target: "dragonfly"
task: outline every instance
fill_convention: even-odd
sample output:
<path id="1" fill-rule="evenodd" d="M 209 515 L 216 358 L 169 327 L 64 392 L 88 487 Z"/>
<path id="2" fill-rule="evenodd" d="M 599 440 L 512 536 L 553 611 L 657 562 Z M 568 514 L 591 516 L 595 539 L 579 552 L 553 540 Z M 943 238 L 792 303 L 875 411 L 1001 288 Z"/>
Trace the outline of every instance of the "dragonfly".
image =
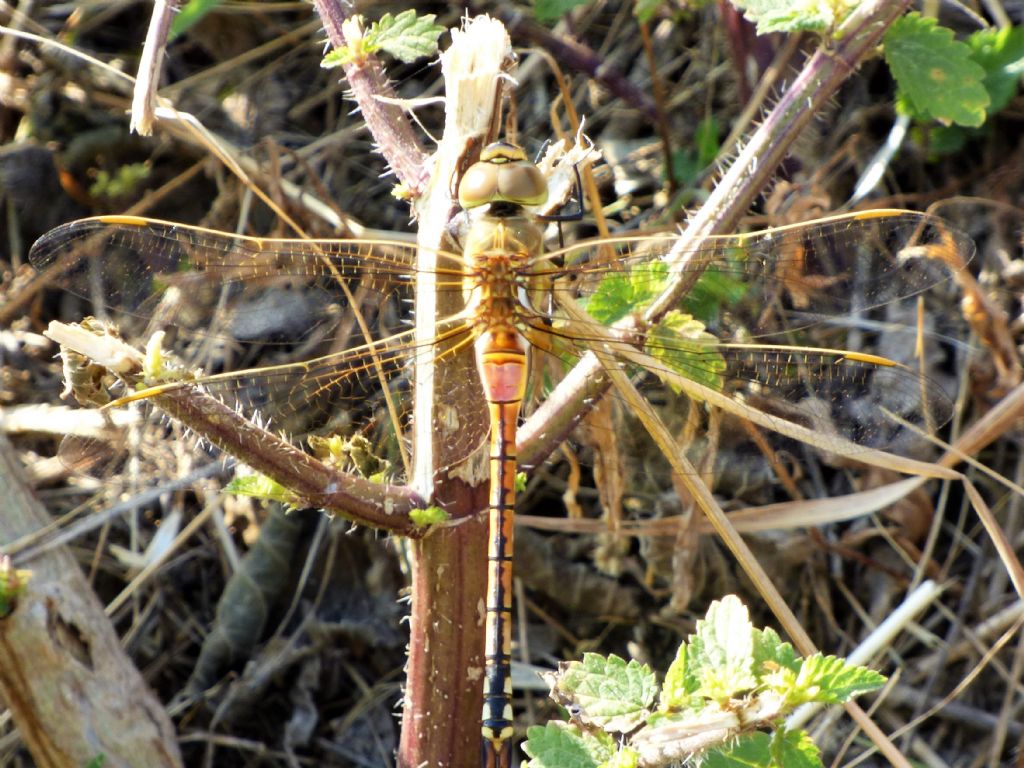
<path id="1" fill-rule="evenodd" d="M 635 318 L 678 272 L 698 269 L 702 276 L 681 307 L 660 326 L 632 330 L 628 339 L 656 362 L 642 371 L 635 362 L 621 362 L 628 375 L 657 383 L 668 369 L 747 402 L 824 401 L 834 428 L 858 445 L 882 449 L 895 443 L 907 423 L 934 430 L 950 416 L 949 398 L 918 369 L 889 357 L 828 346 L 800 346 L 801 334 L 811 327 L 836 336 L 844 323 L 880 336 L 889 306 L 918 297 L 950 279 L 942 252 L 970 253 L 969 241 L 943 222 L 924 213 L 896 210 L 841 214 L 804 224 L 705 239 L 683 262 L 668 263 L 678 238 L 674 233 L 646 233 L 590 239 L 546 250 L 545 221 L 534 213 L 548 198 L 546 179 L 514 143 L 488 144 L 458 182 L 457 194 L 465 219 L 459 250 L 437 252 L 432 269 L 439 290 L 459 293 L 464 308 L 437 322 L 438 336 L 426 351 L 438 359 L 472 347 L 476 373 L 455 385 L 456 399 L 486 403 L 485 422 L 470 414 L 450 457 L 454 464 L 488 443 L 490 485 L 482 728 L 484 765 L 508 765 L 513 733 L 511 696 L 513 535 L 517 464 L 516 441 L 531 370 L 542 379 L 578 360 L 597 339 L 596 326 L 567 319 L 559 308 L 572 302 L 604 327 Z M 325 429 L 372 437 L 375 446 L 400 446 L 409 423 L 411 360 L 425 349 L 412 330 L 402 330 L 404 301 L 410 298 L 417 276 L 416 245 L 397 239 L 296 240 L 253 237 L 134 216 L 99 216 L 59 226 L 34 243 L 29 260 L 61 287 L 117 313 L 123 331 L 177 330 L 176 345 L 202 349 L 215 370 L 155 384 L 116 403 L 192 386 L 238 407 L 278 419 L 277 427 L 294 435 Z M 271 360 L 253 368 L 242 350 L 259 345 Z M 879 392 L 902 424 L 880 415 Z M 796 416 L 781 412 L 768 418 L 783 422 Z M 287 356 L 305 353 L 313 356 L 296 363 Z"/>

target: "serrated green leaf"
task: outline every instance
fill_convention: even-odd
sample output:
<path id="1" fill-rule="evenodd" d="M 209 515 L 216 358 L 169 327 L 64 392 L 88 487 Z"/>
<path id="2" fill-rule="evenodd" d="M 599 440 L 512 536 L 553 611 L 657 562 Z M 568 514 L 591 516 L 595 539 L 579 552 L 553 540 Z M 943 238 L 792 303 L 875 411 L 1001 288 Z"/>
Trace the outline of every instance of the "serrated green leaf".
<path id="1" fill-rule="evenodd" d="M 967 126 L 978 127 L 983 123 L 990 100 L 982 81 L 985 75 L 985 70 L 971 59 L 971 49 L 967 44 L 956 41 L 952 30 L 937 26 L 935 19 L 924 17 L 915 12 L 899 19 L 890 26 L 885 35 L 885 58 L 901 91 L 912 106 L 914 115 L 920 119 L 933 118 L 944 124 L 954 123 Z"/>
<path id="2" fill-rule="evenodd" d="M 842 703 L 858 695 L 882 687 L 886 681 L 885 677 L 871 669 L 848 664 L 845 660 L 834 656 L 825 656 L 819 653 L 804 659 L 796 680 L 797 703 L 811 701 L 831 704 Z"/>
<path id="3" fill-rule="evenodd" d="M 595 291 L 584 304 L 586 311 L 599 322 L 606 325 L 616 322 L 631 313 L 641 311 L 645 305 L 658 296 L 666 285 L 668 277 L 668 266 L 664 262 L 655 261 L 638 265 L 627 273 L 622 272 L 609 274 L 601 280 Z"/>
<path id="4" fill-rule="evenodd" d="M 755 24 L 759 35 L 775 32 L 788 32 L 811 31 L 824 32 L 840 24 L 857 4 L 859 0 L 732 0 L 733 5 L 742 11 L 747 20 Z"/>
<path id="5" fill-rule="evenodd" d="M 966 41 L 972 52 L 972 59 L 986 71 L 983 82 L 991 100 L 987 114 L 994 114 L 1003 108 L 1017 92 L 1024 70 L 1024 27 L 1017 26 L 979 30 L 968 37 Z"/>
<path id="6" fill-rule="evenodd" d="M 644 350 L 671 370 L 712 389 L 720 390 L 723 385 L 723 375 L 726 369 L 726 362 L 718 347 L 718 339 L 706 331 L 704 324 L 689 315 L 678 311 L 671 311 L 648 334 Z M 678 394 L 680 390 L 673 382 L 667 382 Z"/>
<path id="7" fill-rule="evenodd" d="M 740 735 L 734 739 L 729 741 L 727 745 L 710 749 L 703 755 L 701 764 L 702 768 L 773 768 L 771 749 L 771 737 L 767 734 L 760 732 L 753 732 Z"/>
<path id="8" fill-rule="evenodd" d="M 807 732 L 801 729 L 788 730 L 780 727 L 774 734 L 771 741 L 770 752 L 775 765 L 785 768 L 822 768 L 819 750 Z"/>
<path id="9" fill-rule="evenodd" d="M 291 491 L 267 476 L 260 474 L 253 474 L 249 475 L 236 475 L 232 481 L 224 488 L 225 492 L 237 495 L 248 496 L 267 501 L 276 501 L 288 505 L 294 505 L 298 503 L 298 497 Z"/>
<path id="10" fill-rule="evenodd" d="M 535 0 L 534 5 L 534 15 L 537 20 L 544 24 L 552 24 L 558 21 L 563 16 L 574 8 L 578 6 L 586 4 L 589 0 Z"/>
<path id="11" fill-rule="evenodd" d="M 649 667 L 634 660 L 628 662 L 615 655 L 604 657 L 598 654 L 586 653 L 582 662 L 570 662 L 560 666 L 553 693 L 562 701 L 570 701 L 579 707 L 578 717 L 589 725 L 593 725 L 606 731 L 630 732 L 648 717 L 657 691 L 657 682 L 654 674 Z"/>
<path id="12" fill-rule="evenodd" d="M 759 676 L 770 673 L 775 669 L 785 669 L 798 674 L 803 662 L 791 644 L 782 640 L 778 633 L 769 627 L 762 630 L 754 629 L 753 634 L 754 673 Z"/>
<path id="13" fill-rule="evenodd" d="M 438 48 L 438 38 L 445 31 L 444 27 L 434 23 L 436 16 L 432 14 L 417 15 L 414 9 L 409 9 L 394 16 L 388 12 L 366 32 L 365 41 L 367 50 L 372 51 L 383 50 L 404 63 L 411 63 L 420 58 L 436 55 Z"/>
<path id="14" fill-rule="evenodd" d="M 531 726 L 527 732 L 527 739 L 523 744 L 523 749 L 530 758 L 525 768 L 596 768 L 615 754 L 615 743 L 609 739 L 601 739 L 567 723 L 557 721 L 548 723 L 544 726 Z"/>
<path id="15" fill-rule="evenodd" d="M 721 600 L 712 603 L 704 620 L 698 621 L 696 634 L 691 636 L 689 645 L 694 671 L 701 681 L 699 693 L 715 701 L 719 701 L 737 696 L 755 687 L 757 683 L 753 670 L 753 629 L 747 609 L 738 598 L 732 595 L 728 595 Z"/>

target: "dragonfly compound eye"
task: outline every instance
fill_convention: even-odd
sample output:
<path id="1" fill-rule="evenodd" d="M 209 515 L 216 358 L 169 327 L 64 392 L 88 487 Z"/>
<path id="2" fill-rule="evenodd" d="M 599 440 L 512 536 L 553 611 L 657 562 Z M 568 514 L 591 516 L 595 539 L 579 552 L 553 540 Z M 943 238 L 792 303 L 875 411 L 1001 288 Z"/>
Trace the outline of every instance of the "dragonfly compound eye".
<path id="1" fill-rule="evenodd" d="M 494 143 L 485 148 L 481 154 L 481 159 L 467 170 L 459 185 L 459 203 L 465 210 L 492 203 L 504 203 L 519 206 L 536 206 L 546 202 L 548 193 L 546 181 L 537 166 L 528 160 L 520 148 L 506 143 Z"/>

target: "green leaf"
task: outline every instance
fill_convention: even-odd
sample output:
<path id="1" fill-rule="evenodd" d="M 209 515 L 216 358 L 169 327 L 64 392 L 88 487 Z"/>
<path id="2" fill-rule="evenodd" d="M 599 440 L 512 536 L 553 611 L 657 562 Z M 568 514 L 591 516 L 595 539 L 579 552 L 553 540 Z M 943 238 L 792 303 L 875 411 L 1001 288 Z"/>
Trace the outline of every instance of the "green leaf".
<path id="1" fill-rule="evenodd" d="M 415 10 L 409 9 L 393 16 L 388 12 L 377 22 L 372 25 L 366 36 L 366 45 L 370 51 L 383 50 L 404 63 L 411 63 L 420 58 L 436 55 L 438 48 L 437 38 L 445 31 L 444 27 L 433 23 L 436 17 L 433 13 L 417 16 Z"/>
<path id="2" fill-rule="evenodd" d="M 778 633 L 769 627 L 763 630 L 753 629 L 753 644 L 754 672 L 759 676 L 763 673 L 769 673 L 776 669 L 785 669 L 797 674 L 802 667 L 802 661 L 791 644 L 782 640 Z"/>
<path id="3" fill-rule="evenodd" d="M 775 765 L 786 768 L 821 768 L 822 764 L 819 750 L 807 732 L 801 729 L 788 730 L 780 727 L 773 735 L 770 747 L 771 754 Z"/>
<path id="4" fill-rule="evenodd" d="M 703 272 L 700 278 L 682 302 L 683 309 L 706 324 L 715 320 L 721 313 L 722 308 L 733 306 L 745 297 L 750 287 L 738 279 L 729 271 L 723 271 L 717 267 L 710 267 Z"/>
<path id="5" fill-rule="evenodd" d="M 612 273 L 602 279 L 594 293 L 584 302 L 586 311 L 599 322 L 606 325 L 616 322 L 631 313 L 641 311 L 645 305 L 658 296 L 666 284 L 668 277 L 668 265 L 660 261 L 653 261 L 648 263 L 638 265 L 628 272 Z"/>
<path id="6" fill-rule="evenodd" d="M 663 711 L 685 709 L 692 706 L 694 697 L 700 686 L 700 679 L 689 662 L 689 651 L 688 646 L 685 642 L 680 645 L 675 658 L 666 673 L 659 699 L 659 710 Z"/>
<path id="7" fill-rule="evenodd" d="M 563 16 L 574 8 L 586 4 L 587 0 L 535 0 L 534 5 L 534 15 L 538 21 L 544 24 L 552 24 L 558 21 Z"/>
<path id="8" fill-rule="evenodd" d="M 223 0 L 189 0 L 179 11 L 173 19 L 168 39 L 172 40 L 185 32 L 222 3 Z"/>
<path id="9" fill-rule="evenodd" d="M 401 61 L 410 63 L 424 56 L 432 56 L 438 52 L 437 38 L 445 31 L 444 27 L 434 24 L 435 14 L 428 14 L 418 17 L 412 8 L 395 15 L 387 13 L 378 21 L 373 23 L 368 30 L 363 31 L 361 17 L 353 17 L 346 22 L 344 27 L 347 45 L 328 52 L 321 61 L 321 67 L 329 69 L 344 65 L 364 58 L 382 49 Z"/>
<path id="10" fill-rule="evenodd" d="M 645 342 L 645 352 L 661 362 L 669 369 L 703 385 L 718 390 L 723 386 L 723 374 L 726 368 L 726 361 L 718 348 L 718 339 L 706 331 L 704 324 L 687 314 L 673 310 L 666 315 L 661 322 L 650 331 Z M 667 382 L 678 394 L 680 389 L 671 382 Z"/>
<path id="11" fill-rule="evenodd" d="M 349 46 L 344 46 L 327 52 L 321 61 L 320 68 L 329 69 L 336 68 L 342 66 L 352 60 L 353 56 Z"/>
<path id="12" fill-rule="evenodd" d="M 85 764 L 84 768 L 101 768 L 105 765 L 106 759 L 105 753 L 99 753 L 87 763 Z"/>
<path id="13" fill-rule="evenodd" d="M 716 118 L 709 114 L 698 123 L 695 133 L 694 139 L 697 150 L 698 161 L 702 169 L 707 166 L 715 160 L 720 149 L 719 137 L 720 127 Z"/>
<path id="14" fill-rule="evenodd" d="M 656 678 L 650 668 L 634 660 L 628 662 L 615 655 L 604 657 L 598 654 L 586 653 L 582 662 L 571 662 L 560 664 L 551 695 L 558 701 L 569 707 L 576 706 L 574 716 L 587 725 L 614 732 L 630 732 L 647 719 L 657 690 Z"/>
<path id="15" fill-rule="evenodd" d="M 803 660 L 796 682 L 798 703 L 810 701 L 832 704 L 845 702 L 857 695 L 880 688 L 885 684 L 886 678 L 873 670 L 849 664 L 843 659 L 818 653 Z"/>
<path id="16" fill-rule="evenodd" d="M 979 30 L 968 37 L 966 41 L 972 52 L 972 59 L 985 70 L 984 85 L 991 99 L 991 103 L 988 108 L 988 115 L 996 113 L 1008 104 L 1017 91 L 1024 73 L 1024 27 L 1017 26 Z"/>
<path id="17" fill-rule="evenodd" d="M 681 183 L 685 185 L 693 184 L 699 176 L 716 158 L 720 149 L 719 138 L 719 124 L 712 114 L 699 121 L 694 135 L 693 146 L 675 151 L 672 156 L 672 166 L 675 177 Z"/>
<path id="18" fill-rule="evenodd" d="M 615 754 L 615 743 L 603 734 L 604 739 L 582 731 L 578 728 L 567 723 L 554 721 L 543 726 L 531 726 L 527 732 L 527 738 L 522 747 L 531 760 L 526 763 L 526 768 L 597 768 Z"/>
<path id="19" fill-rule="evenodd" d="M 412 522 L 418 526 L 427 526 L 441 523 L 447 521 L 449 517 L 448 513 L 442 508 L 435 506 L 424 508 L 412 509 L 409 514 Z"/>
<path id="20" fill-rule="evenodd" d="M 753 671 L 753 628 L 746 608 L 738 598 L 732 595 L 728 595 L 720 601 L 712 602 L 705 619 L 697 622 L 697 633 L 690 638 L 690 650 L 693 658 L 694 672 L 701 681 L 699 693 L 715 701 L 720 701 L 735 697 L 752 689 L 758 684 Z"/>
<path id="21" fill-rule="evenodd" d="M 238 475 L 224 488 L 225 492 L 237 495 L 248 496 L 267 501 L 276 501 L 291 506 L 296 506 L 299 502 L 297 495 L 279 483 L 264 475 L 258 474 Z"/>
<path id="22" fill-rule="evenodd" d="M 887 30 L 885 37 L 885 57 L 903 95 L 918 119 L 933 118 L 943 124 L 953 123 L 975 127 L 982 125 L 990 100 L 982 81 L 986 71 L 971 59 L 971 49 L 967 44 L 956 41 L 952 30 L 937 26 L 935 19 L 924 17 L 915 12 L 899 19 Z"/>
<path id="23" fill-rule="evenodd" d="M 773 768 L 771 748 L 771 736 L 761 732 L 745 733 L 732 740 L 725 746 L 712 748 L 704 754 L 701 764 L 701 768 Z"/>
<path id="24" fill-rule="evenodd" d="M 793 32 L 808 31 L 825 32 L 841 23 L 853 8 L 858 4 L 859 0 L 802 0 L 798 3 L 791 0 L 732 0 L 733 5 L 742 11 L 747 20 L 755 24 L 759 35 L 775 32 Z"/>

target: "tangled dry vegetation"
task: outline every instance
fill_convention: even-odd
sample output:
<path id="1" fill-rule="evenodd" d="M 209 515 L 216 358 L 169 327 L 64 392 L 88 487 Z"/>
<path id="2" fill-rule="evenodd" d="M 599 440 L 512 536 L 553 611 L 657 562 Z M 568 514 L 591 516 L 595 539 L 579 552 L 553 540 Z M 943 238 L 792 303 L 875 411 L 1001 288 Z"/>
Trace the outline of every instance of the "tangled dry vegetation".
<path id="1" fill-rule="evenodd" d="M 107 610 L 116 638 L 169 714 L 186 765 L 391 765 L 397 744 L 406 646 L 406 545 L 309 510 L 294 513 L 222 492 L 232 468 L 178 425 L 143 409 L 112 414 L 113 422 L 62 398 L 62 367 L 43 331 L 51 320 L 78 321 L 96 311 L 90 302 L 47 287 L 25 261 L 29 244 L 53 226 L 90 214 L 128 213 L 277 238 L 295 234 L 251 192 L 257 186 L 313 238 L 416 231 L 407 204 L 392 196 L 394 181 L 334 70 L 321 69 L 323 27 L 309 5 L 225 3 L 170 46 L 163 93 L 246 163 L 247 180 L 227 168 L 195 133 L 158 127 L 150 139 L 128 133 L 129 87 L 80 53 L 133 72 L 148 21 L 146 5 L 32 5 L 21 29 L 68 44 L 65 50 L 0 35 L 0 232 L 0 427 L 10 499 L 25 488 L 46 510 L 33 532 L 0 522 L 0 545 L 21 569 L 60 552 L 55 569 L 78 569 Z M 847 494 L 885 487 L 898 475 L 811 452 L 781 455 L 776 467 L 751 447 L 743 424 L 723 422 L 713 490 L 726 511 L 757 508 L 746 540 L 818 648 L 846 656 L 925 578 L 943 588 L 871 665 L 892 678 L 872 717 L 908 757 L 931 766 L 1015 765 L 1024 752 L 1022 605 L 1006 565 L 960 483 L 932 481 L 868 514 L 849 515 Z M 594 176 L 610 230 L 623 233 L 675 226 L 706 197 L 718 174 L 816 43 L 812 37 L 757 37 L 724 2 L 698 11 L 667 7 L 641 30 L 627 3 L 596 3 L 576 10 L 552 31 L 499 5 L 471 10 L 503 15 L 520 55 L 513 102 L 520 142 L 534 152 L 547 140 L 575 134 L 573 111 L 604 157 Z M 640 659 L 662 671 L 711 599 L 740 593 L 759 625 L 774 624 L 769 609 L 613 396 L 529 479 L 517 509 L 517 659 L 543 668 L 592 650 Z M 970 236 L 978 247 L 970 267 L 978 293 L 955 281 L 930 293 L 922 312 L 857 329 L 866 351 L 913 362 L 914 333 L 893 334 L 892 327 L 923 329 L 927 377 L 949 393 L 953 409 L 939 436 L 952 443 L 988 415 L 991 430 L 961 466 L 991 508 L 1012 549 L 1022 550 L 1020 416 L 1011 399 L 1020 383 L 1024 102 L 1019 95 L 953 152 L 938 151 L 935 126 L 917 125 L 865 206 L 931 210 Z M 778 226 L 814 218 L 842 206 L 894 122 L 892 83 L 881 61 L 865 63 L 800 138 L 741 228 Z M 191 348 L 206 371 L 298 358 L 327 337 L 281 346 L 317 319 L 298 291 L 271 291 L 253 314 L 260 326 L 227 341 L 213 332 Z M 412 64 L 388 62 L 388 75 L 403 100 L 442 96 L 438 67 L 424 59 Z M 812 728 L 827 759 L 846 762 L 871 746 L 843 715 Z M 516 688 L 515 703 L 523 727 L 558 715 L 531 677 Z M 0 716 L 0 765 L 30 765 L 33 739 Z M 435 101 L 416 107 L 427 147 L 443 124 L 443 106 Z M 91 438 L 83 465 L 53 458 L 66 435 Z M 685 407 L 665 397 L 657 403 L 677 436 L 689 434 Z M 438 24 L 457 28 L 464 9 L 437 3 Z M 591 208 L 565 235 L 577 239 L 597 232 Z M 914 457 L 934 461 L 942 450 L 917 444 Z M 275 428 L 298 435 L 309 425 L 277 422 Z M 140 711 L 127 710 L 121 728 L 132 731 Z M 0 3 L 0 21 L 11 24 L 11 7 Z M 836 497 L 815 508 L 800 501 Z"/>

